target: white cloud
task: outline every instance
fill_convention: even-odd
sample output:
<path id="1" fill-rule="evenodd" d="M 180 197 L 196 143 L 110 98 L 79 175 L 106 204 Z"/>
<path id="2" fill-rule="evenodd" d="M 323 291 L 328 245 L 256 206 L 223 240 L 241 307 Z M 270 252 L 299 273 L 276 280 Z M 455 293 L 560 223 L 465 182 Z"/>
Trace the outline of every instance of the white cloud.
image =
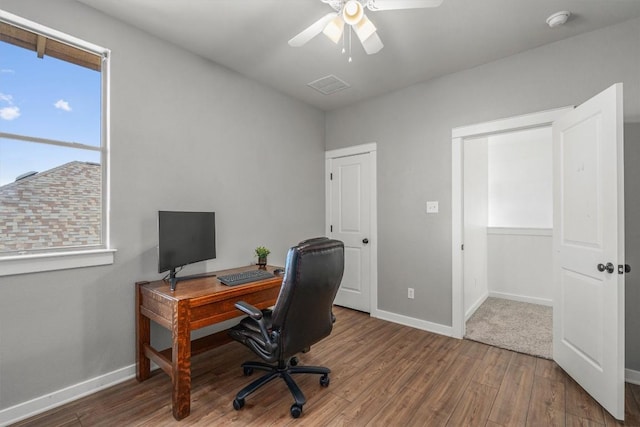
<path id="1" fill-rule="evenodd" d="M 14 120 L 20 116 L 20 111 L 19 107 L 13 105 L 13 99 L 12 95 L 6 94 L 0 92 L 0 102 L 4 102 L 9 106 L 0 108 L 0 119 L 7 120 Z"/>
<path id="2" fill-rule="evenodd" d="M 15 70 L 11 69 L 0 69 L 0 73 L 15 73 Z"/>
<path id="3" fill-rule="evenodd" d="M 15 106 L 10 106 L 12 107 L 8 107 L 0 108 L 0 118 L 6 120 L 13 120 L 19 117 L 20 115 L 20 111 L 19 107 Z"/>
<path id="4" fill-rule="evenodd" d="M 12 95 L 5 94 L 0 92 L 0 101 L 4 101 L 10 104 L 11 106 L 13 98 Z"/>
<path id="5" fill-rule="evenodd" d="M 68 102 L 63 100 L 64 99 L 59 99 L 54 105 L 57 109 L 61 109 L 65 111 L 70 111 L 72 110 Z"/>

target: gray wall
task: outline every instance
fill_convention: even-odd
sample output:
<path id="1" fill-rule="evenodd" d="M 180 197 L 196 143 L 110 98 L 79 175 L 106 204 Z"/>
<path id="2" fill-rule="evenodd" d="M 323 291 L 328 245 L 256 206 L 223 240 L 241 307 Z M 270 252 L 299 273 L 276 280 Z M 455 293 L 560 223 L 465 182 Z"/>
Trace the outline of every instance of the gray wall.
<path id="1" fill-rule="evenodd" d="M 253 249 L 260 244 L 271 248 L 270 263 L 283 264 L 288 247 L 299 240 L 324 233 L 324 113 L 105 16 L 81 4 L 67 0 L 0 0 L 0 8 L 112 50 L 111 77 L 112 242 L 117 251 L 115 265 L 0 278 L 0 410 L 135 363 L 134 281 L 161 278 L 156 269 L 156 211 L 160 209 L 216 210 L 218 259 L 209 263 L 210 270 L 254 263 Z M 162 330 L 153 331 L 160 341 L 167 339 Z"/>
<path id="2" fill-rule="evenodd" d="M 625 227 L 626 245 L 625 249 L 626 263 L 632 266 L 632 271 L 626 275 L 625 283 L 626 287 L 625 297 L 626 313 L 626 368 L 640 371 L 640 338 L 638 333 L 640 329 L 640 194 L 637 187 L 640 183 L 640 134 L 640 123 L 627 123 L 624 130 L 625 134 Z"/>
<path id="3" fill-rule="evenodd" d="M 209 264 L 210 270 L 252 262 L 251 250 L 260 243 L 272 248 L 271 263 L 282 263 L 288 246 L 299 239 L 324 232 L 324 148 L 333 149 L 369 142 L 378 142 L 379 306 L 385 310 L 446 325 L 451 325 L 451 165 L 450 134 L 453 127 L 579 103 L 619 80 L 625 83 L 625 114 L 627 123 L 640 122 L 640 20 L 635 20 L 421 84 L 326 114 L 304 105 L 69 0 L 0 0 L 2 9 L 112 49 L 112 238 L 118 252 L 113 266 L 24 275 L 0 278 L 0 410 L 134 363 L 134 281 L 160 277 L 155 271 L 155 212 L 159 209 L 211 209 L 217 211 L 219 258 Z M 628 124 L 627 129 L 627 259 L 640 273 L 640 197 L 631 192 L 640 175 L 631 167 L 640 160 L 640 127 Z M 640 281 L 633 272 L 627 276 L 627 367 L 640 370 L 640 337 L 633 333 L 640 324 L 640 315 L 635 310 L 640 299 Z M 424 215 L 425 200 L 440 200 L 440 214 L 433 216 Z M 252 208 L 241 196 L 256 196 L 260 209 Z M 406 299 L 406 286 L 415 287 L 415 300 Z"/>
<path id="4" fill-rule="evenodd" d="M 445 325 L 451 325 L 451 132 L 455 127 L 581 103 L 616 82 L 624 82 L 625 122 L 640 122 L 640 21 L 638 19 L 545 46 L 465 71 L 415 85 L 369 101 L 327 113 L 326 130 L 327 150 L 377 141 L 378 175 L 378 300 L 380 309 Z M 636 311 L 640 298 L 630 292 L 627 328 L 627 368 L 640 369 L 640 337 L 633 326 L 640 322 L 640 312 Z M 439 200 L 440 214 L 426 216 L 424 208 L 426 200 Z M 631 254 L 640 247 L 640 236 L 636 233 L 628 236 L 627 245 Z M 627 226 L 631 231 L 640 219 L 637 215 L 627 215 Z M 627 289 L 640 286 L 633 273 L 627 277 Z M 410 286 L 415 288 L 415 300 L 406 299 L 406 289 Z M 628 200 L 628 208 L 637 210 L 640 202 Z M 629 174 L 636 162 L 627 157 Z M 626 188 L 635 188 L 629 181 Z"/>

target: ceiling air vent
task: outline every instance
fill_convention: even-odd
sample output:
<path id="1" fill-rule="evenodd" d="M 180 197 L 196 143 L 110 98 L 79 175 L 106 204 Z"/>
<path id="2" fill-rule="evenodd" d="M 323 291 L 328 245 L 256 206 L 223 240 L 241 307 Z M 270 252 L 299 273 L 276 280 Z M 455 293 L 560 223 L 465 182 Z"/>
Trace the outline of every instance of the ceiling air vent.
<path id="1" fill-rule="evenodd" d="M 325 95 L 328 95 L 350 87 L 350 85 L 337 77 L 333 75 L 329 75 L 308 83 L 308 87 L 309 86 Z"/>

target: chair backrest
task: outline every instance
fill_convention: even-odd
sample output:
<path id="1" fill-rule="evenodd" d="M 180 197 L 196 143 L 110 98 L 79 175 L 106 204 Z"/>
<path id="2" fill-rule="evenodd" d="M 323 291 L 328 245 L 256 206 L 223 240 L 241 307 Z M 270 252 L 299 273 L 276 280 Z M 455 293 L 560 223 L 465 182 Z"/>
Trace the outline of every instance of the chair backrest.
<path id="1" fill-rule="evenodd" d="M 315 238 L 303 242 L 290 249 L 287 255 L 282 287 L 272 314 L 272 329 L 279 332 L 279 353 L 282 358 L 291 356 L 309 347 L 330 334 L 333 326 L 332 307 L 342 279 L 344 268 L 344 246 L 341 241 L 325 238 Z"/>

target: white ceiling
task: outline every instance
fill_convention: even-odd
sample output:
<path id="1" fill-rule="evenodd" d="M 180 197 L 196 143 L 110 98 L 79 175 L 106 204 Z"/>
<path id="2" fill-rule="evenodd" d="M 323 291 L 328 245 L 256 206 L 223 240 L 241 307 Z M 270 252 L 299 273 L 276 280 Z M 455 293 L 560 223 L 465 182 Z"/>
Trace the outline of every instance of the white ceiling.
<path id="1" fill-rule="evenodd" d="M 353 62 L 349 63 L 341 52 L 342 41 L 337 46 L 321 34 L 303 47 L 294 48 L 287 45 L 287 40 L 333 9 L 319 0 L 77 0 L 105 13 L 247 76 L 323 110 L 331 110 L 420 82 L 472 67 L 543 45 L 640 16 L 640 0 L 445 0 L 439 8 L 367 12 L 367 16 L 373 21 L 385 46 L 378 54 L 366 55 L 354 34 L 352 49 Z M 352 85 L 348 89 L 325 96 L 306 85 L 310 81 L 332 74 Z M 569 9 L 573 13 L 566 25 L 551 29 L 544 22 L 551 13 Z"/>

